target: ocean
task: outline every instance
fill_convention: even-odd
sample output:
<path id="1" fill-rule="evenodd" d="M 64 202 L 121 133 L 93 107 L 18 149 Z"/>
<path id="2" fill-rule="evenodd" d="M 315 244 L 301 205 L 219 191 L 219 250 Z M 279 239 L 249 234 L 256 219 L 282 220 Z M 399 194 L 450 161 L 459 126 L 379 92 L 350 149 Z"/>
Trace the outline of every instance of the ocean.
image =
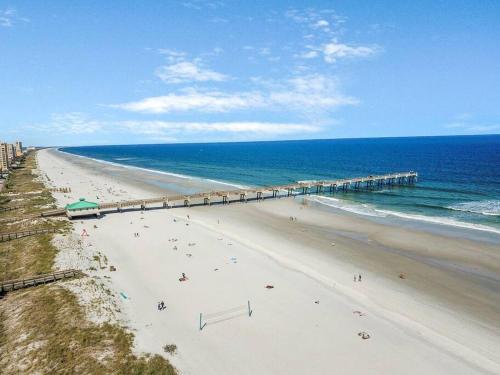
<path id="1" fill-rule="evenodd" d="M 217 143 L 134 145 L 63 147 L 62 151 L 103 161 L 152 170 L 225 182 L 237 186 L 262 186 L 288 183 L 297 181 L 335 179 L 407 171 L 418 171 L 419 177 L 417 185 L 378 189 L 370 192 L 337 192 L 333 195 L 311 196 L 310 200 L 357 214 L 378 217 L 391 216 L 431 223 L 442 224 L 500 233 L 500 135 L 454 136 L 288 141 Z"/>

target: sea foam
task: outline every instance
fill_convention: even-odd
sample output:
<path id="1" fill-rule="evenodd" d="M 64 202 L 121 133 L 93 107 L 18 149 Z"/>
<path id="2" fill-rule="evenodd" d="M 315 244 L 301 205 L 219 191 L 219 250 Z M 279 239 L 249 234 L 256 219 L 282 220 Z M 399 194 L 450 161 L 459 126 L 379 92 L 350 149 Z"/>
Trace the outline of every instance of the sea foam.
<path id="1" fill-rule="evenodd" d="M 451 218 L 420 215 L 415 214 L 405 213 L 388 210 L 379 209 L 367 204 L 359 204 L 335 198 L 312 195 L 306 199 L 338 209 L 365 216 L 378 217 L 386 217 L 391 216 L 409 220 L 414 220 L 434 224 L 451 226 L 475 230 L 485 231 L 500 234 L 500 229 L 484 225 L 464 222 L 456 220 Z"/>
<path id="2" fill-rule="evenodd" d="M 500 216 L 500 200 L 486 200 L 484 201 L 472 201 L 459 203 L 446 207 L 452 210 L 468 212 L 480 214 L 488 216 Z"/>

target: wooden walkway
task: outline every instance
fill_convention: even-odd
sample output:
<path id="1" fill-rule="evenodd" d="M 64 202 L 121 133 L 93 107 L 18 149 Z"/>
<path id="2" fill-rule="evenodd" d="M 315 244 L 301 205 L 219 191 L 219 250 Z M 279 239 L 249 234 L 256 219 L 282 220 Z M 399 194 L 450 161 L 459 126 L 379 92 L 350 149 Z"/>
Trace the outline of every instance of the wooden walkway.
<path id="1" fill-rule="evenodd" d="M 148 199 L 140 199 L 120 202 L 104 203 L 99 205 L 100 210 L 113 209 L 120 210 L 127 207 L 135 207 L 139 206 L 143 209 L 152 204 L 162 204 L 163 207 L 169 207 L 172 203 L 181 202 L 185 206 L 189 206 L 192 200 L 198 199 L 203 200 L 203 204 L 209 205 L 215 198 L 220 203 L 226 204 L 230 202 L 232 197 L 238 201 L 259 200 L 266 198 L 276 198 L 284 195 L 288 196 L 314 193 L 319 194 L 326 192 L 334 193 L 336 191 L 358 190 L 364 187 L 369 189 L 386 185 L 395 185 L 412 184 L 416 182 L 418 174 L 415 172 L 407 172 L 376 176 L 372 176 L 349 179 L 299 182 L 291 184 L 247 189 L 208 192 L 185 195 L 168 196 Z"/>
<path id="2" fill-rule="evenodd" d="M 71 269 L 68 270 L 58 271 L 52 273 L 39 275 L 31 277 L 20 279 L 0 281 L 0 294 L 2 294 L 16 290 L 53 282 L 60 280 L 82 276 L 86 276 L 82 271 Z"/>
<path id="3" fill-rule="evenodd" d="M 378 187 L 415 184 L 418 176 L 417 172 L 409 171 L 411 172 L 394 173 L 383 175 L 376 175 L 347 179 L 316 181 L 305 181 L 282 185 L 245 189 L 222 191 L 215 191 L 184 195 L 167 196 L 147 199 L 138 199 L 125 201 L 104 203 L 99 204 L 100 211 L 103 212 L 115 210 L 120 211 L 127 208 L 139 207 L 144 210 L 149 206 L 160 204 L 164 208 L 176 207 L 179 203 L 184 206 L 191 206 L 192 203 L 208 205 L 215 203 L 227 204 L 233 201 L 238 201 L 245 202 L 249 200 L 261 200 L 267 198 L 277 198 L 283 196 L 305 195 L 313 193 L 317 194 L 321 194 L 326 192 L 333 193 L 337 191 L 357 191 L 363 188 L 372 189 Z M 62 208 L 42 212 L 42 217 L 65 215 L 65 210 Z"/>
<path id="4" fill-rule="evenodd" d="M 24 206 L 14 206 L 10 207 L 0 207 L 0 212 L 6 212 L 10 211 L 17 210 L 24 208 Z"/>
<path id="5" fill-rule="evenodd" d="M 40 229 L 24 231 L 20 232 L 4 233 L 0 233 L 0 242 L 4 242 L 20 238 L 36 235 L 41 234 L 54 233 L 58 232 L 56 231 L 58 230 L 51 228 L 47 229 Z"/>

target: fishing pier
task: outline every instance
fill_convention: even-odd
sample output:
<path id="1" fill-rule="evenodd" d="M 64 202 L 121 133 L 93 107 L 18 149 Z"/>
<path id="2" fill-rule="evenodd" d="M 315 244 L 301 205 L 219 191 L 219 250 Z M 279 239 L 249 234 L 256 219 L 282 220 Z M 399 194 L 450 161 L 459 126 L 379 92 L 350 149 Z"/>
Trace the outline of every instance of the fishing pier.
<path id="1" fill-rule="evenodd" d="M 408 172 L 377 175 L 347 179 L 316 181 L 304 181 L 283 185 L 223 191 L 204 192 L 187 195 L 164 196 L 162 197 L 95 204 L 99 213 L 108 212 L 116 212 L 137 208 L 144 210 L 148 208 L 170 208 L 183 206 L 220 204 L 224 205 L 233 202 L 259 201 L 270 198 L 290 197 L 300 195 L 334 193 L 338 191 L 358 191 L 362 189 L 369 190 L 386 186 L 410 185 L 417 182 L 418 172 Z M 62 208 L 43 212 L 41 216 L 52 216 L 65 215 L 67 210 Z M 91 214 L 96 214 L 94 209 Z"/>

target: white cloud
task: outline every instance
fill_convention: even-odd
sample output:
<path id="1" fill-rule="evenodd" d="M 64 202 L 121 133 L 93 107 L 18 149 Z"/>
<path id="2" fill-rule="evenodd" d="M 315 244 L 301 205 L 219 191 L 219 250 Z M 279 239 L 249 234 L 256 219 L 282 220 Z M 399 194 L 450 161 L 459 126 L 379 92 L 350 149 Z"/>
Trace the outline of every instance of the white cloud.
<path id="1" fill-rule="evenodd" d="M 342 43 L 338 43 L 335 41 L 330 42 L 322 46 L 322 51 L 324 55 L 324 60 L 329 63 L 333 63 L 342 58 L 359 57 L 366 57 L 374 54 L 378 49 L 374 47 L 360 46 L 350 46 Z"/>
<path id="2" fill-rule="evenodd" d="M 165 96 L 151 97 L 143 99 L 139 101 L 113 105 L 111 107 L 118 108 L 133 112 L 152 113 L 166 113 L 178 111 L 189 111 L 194 110 L 208 112 L 223 112 L 236 109 L 240 109 L 260 107 L 263 105 L 263 99 L 259 93 L 244 93 L 228 94 L 220 92 L 203 92 L 191 91 L 184 94 L 170 94 Z"/>
<path id="3" fill-rule="evenodd" d="M 26 18 L 22 18 L 17 16 L 17 13 L 15 9 L 11 8 L 7 8 L 3 10 L 0 10 L 0 27 L 7 27 L 9 28 L 19 21 L 28 22 L 30 21 Z"/>
<path id="4" fill-rule="evenodd" d="M 182 61 L 170 65 L 162 66 L 156 69 L 156 75 L 166 83 L 178 83 L 196 81 L 200 82 L 215 81 L 224 81 L 229 79 L 229 77 L 223 74 L 201 67 L 198 61 L 192 61 L 194 62 Z"/>
<path id="5" fill-rule="evenodd" d="M 181 5 L 187 8 L 192 9 L 199 11 L 205 9 L 212 9 L 214 10 L 224 6 L 224 2 L 220 1 L 215 1 L 197 0 L 193 0 L 191 1 L 181 2 Z"/>
<path id="6" fill-rule="evenodd" d="M 55 134 L 89 134 L 94 133 L 103 129 L 103 122 L 88 119 L 83 113 L 77 112 L 71 112 L 69 113 L 60 113 L 52 114 L 51 121 L 47 124 L 35 125 L 29 126 L 29 128 L 45 132 L 51 132 Z"/>
<path id="7" fill-rule="evenodd" d="M 162 55 L 165 55 L 167 60 L 171 63 L 179 62 L 180 61 L 184 61 L 185 57 L 186 57 L 186 53 L 184 52 L 172 50 L 171 49 L 161 48 L 163 49 L 158 49 L 158 53 Z"/>
<path id="8" fill-rule="evenodd" d="M 264 48 L 260 48 L 258 53 L 260 54 L 258 55 L 266 56 L 271 54 L 271 51 L 269 47 L 262 47 Z"/>
<path id="9" fill-rule="evenodd" d="M 298 57 L 306 59 L 310 59 L 315 58 L 319 56 L 319 54 L 318 52 L 314 50 L 310 50 L 310 51 L 305 52 L 299 55 Z"/>
<path id="10" fill-rule="evenodd" d="M 313 74 L 290 79 L 283 83 L 269 82 L 263 85 L 269 88 L 269 92 L 255 91 L 247 92 L 225 93 L 218 91 L 204 92 L 190 90 L 183 93 L 147 98 L 133 102 L 111 105 L 113 107 L 133 112 L 159 114 L 163 113 L 195 111 L 208 112 L 226 112 L 234 110 L 265 108 L 273 110 L 278 108 L 293 109 L 298 112 L 325 111 L 331 110 L 343 105 L 354 105 L 358 103 L 357 99 L 342 94 L 335 79 L 318 74 Z"/>
<path id="11" fill-rule="evenodd" d="M 288 81 L 289 89 L 271 93 L 270 97 L 272 102 L 286 106 L 291 106 L 297 109 L 302 109 L 303 111 L 320 110 L 327 110 L 346 105 L 353 105 L 358 104 L 358 100 L 352 97 L 346 96 L 340 93 L 338 88 L 338 84 L 336 80 L 319 74 L 312 74 L 293 78 Z"/>
<path id="12" fill-rule="evenodd" d="M 310 30 L 320 30 L 326 35 L 332 36 L 339 33 L 342 29 L 342 25 L 345 21 L 345 18 L 336 14 L 332 9 L 317 9 L 309 8 L 307 9 L 291 9 L 285 12 L 285 17 L 292 20 L 310 32 Z M 312 37 L 311 33 L 304 37 Z"/>
<path id="13" fill-rule="evenodd" d="M 168 136 L 168 134 L 174 134 L 178 132 L 191 132 L 195 133 L 206 132 L 210 133 L 214 132 L 219 133 L 256 133 L 266 135 L 278 135 L 305 132 L 315 132 L 321 129 L 313 125 L 293 123 L 252 122 L 179 122 L 157 121 L 127 121 L 119 123 L 121 126 L 136 134 L 140 134 L 158 136 Z"/>
<path id="14" fill-rule="evenodd" d="M 13 25 L 13 21 L 12 19 L 15 14 L 15 11 L 11 9 L 8 9 L 0 11 L 0 26 L 5 27 L 12 27 Z"/>
<path id="15" fill-rule="evenodd" d="M 90 119 L 84 114 L 77 112 L 53 114 L 49 122 L 45 124 L 41 124 L 27 127 L 31 130 L 53 133 L 55 135 L 77 135 L 92 134 L 96 132 L 118 134 L 133 134 L 143 136 L 147 139 L 171 142 L 181 139 L 186 136 L 190 139 L 201 134 L 210 135 L 215 134 L 219 136 L 241 134 L 259 137 L 267 137 L 277 135 L 312 133 L 320 131 L 322 126 L 300 123 L 285 123 L 250 121 L 213 122 L 185 121 L 144 121 L 140 120 L 118 121 L 105 121 Z"/>
<path id="16" fill-rule="evenodd" d="M 329 22 L 323 19 L 319 20 L 312 25 L 312 27 L 316 29 L 321 28 L 328 28 L 329 24 Z"/>

